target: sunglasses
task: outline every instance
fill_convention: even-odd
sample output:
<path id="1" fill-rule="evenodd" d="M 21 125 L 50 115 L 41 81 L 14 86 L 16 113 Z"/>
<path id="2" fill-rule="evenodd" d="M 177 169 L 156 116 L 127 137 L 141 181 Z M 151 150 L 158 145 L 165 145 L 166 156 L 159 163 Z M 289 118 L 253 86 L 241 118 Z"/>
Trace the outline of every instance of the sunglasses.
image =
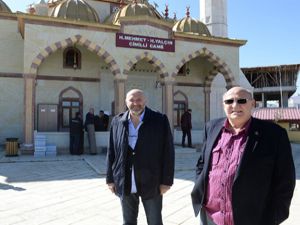
<path id="1" fill-rule="evenodd" d="M 244 99 L 235 99 L 237 100 L 232 99 L 228 99 L 224 100 L 224 102 L 226 105 L 230 105 L 234 103 L 235 102 L 238 104 L 245 104 L 251 99 L 247 99 L 243 98 Z"/>

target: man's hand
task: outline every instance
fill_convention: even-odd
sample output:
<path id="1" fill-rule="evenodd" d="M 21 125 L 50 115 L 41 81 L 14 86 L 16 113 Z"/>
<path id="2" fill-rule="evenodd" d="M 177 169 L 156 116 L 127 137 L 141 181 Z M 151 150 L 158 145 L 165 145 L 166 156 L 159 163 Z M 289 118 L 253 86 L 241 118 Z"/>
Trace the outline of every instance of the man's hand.
<path id="1" fill-rule="evenodd" d="M 107 183 L 109 190 L 113 193 L 115 193 L 115 187 L 114 183 L 110 183 L 108 185 Z"/>
<path id="2" fill-rule="evenodd" d="M 166 193 L 171 187 L 172 186 L 164 185 L 160 185 L 160 194 L 162 195 Z"/>

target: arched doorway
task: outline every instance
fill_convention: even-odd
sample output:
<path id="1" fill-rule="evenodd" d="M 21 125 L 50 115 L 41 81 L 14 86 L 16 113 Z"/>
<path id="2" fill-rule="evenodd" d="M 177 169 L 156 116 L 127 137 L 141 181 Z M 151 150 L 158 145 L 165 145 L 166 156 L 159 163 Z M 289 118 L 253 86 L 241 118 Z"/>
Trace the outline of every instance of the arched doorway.
<path id="1" fill-rule="evenodd" d="M 128 76 L 125 85 L 125 92 L 130 90 L 136 88 L 142 89 L 144 91 L 147 98 L 147 105 L 151 108 L 158 111 L 162 112 L 164 111 L 163 90 L 163 78 L 167 77 L 166 69 L 163 63 L 156 57 L 150 53 L 146 51 L 139 55 L 135 56 L 132 60 L 128 61 L 125 68 L 123 73 Z"/>

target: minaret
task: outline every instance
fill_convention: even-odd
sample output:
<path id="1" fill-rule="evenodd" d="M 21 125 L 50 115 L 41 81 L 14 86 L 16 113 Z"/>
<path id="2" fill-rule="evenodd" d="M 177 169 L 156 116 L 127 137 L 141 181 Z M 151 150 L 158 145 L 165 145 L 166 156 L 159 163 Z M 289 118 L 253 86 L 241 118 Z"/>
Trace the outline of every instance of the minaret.
<path id="1" fill-rule="evenodd" d="M 212 36 L 224 37 L 228 37 L 227 15 L 227 0 L 199 0 L 200 2 L 200 21 L 204 23 L 208 28 Z"/>

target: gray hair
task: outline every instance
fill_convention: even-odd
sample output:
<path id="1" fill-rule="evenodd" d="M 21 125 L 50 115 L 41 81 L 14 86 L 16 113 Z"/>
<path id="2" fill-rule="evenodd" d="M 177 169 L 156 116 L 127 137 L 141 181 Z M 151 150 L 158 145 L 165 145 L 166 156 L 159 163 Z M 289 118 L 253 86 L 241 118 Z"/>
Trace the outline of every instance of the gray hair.
<path id="1" fill-rule="evenodd" d="M 141 94 L 145 99 L 145 95 L 144 92 L 140 89 L 131 89 L 131 90 L 127 92 L 126 97 L 127 100 L 128 96 L 133 94 L 137 93 Z"/>

